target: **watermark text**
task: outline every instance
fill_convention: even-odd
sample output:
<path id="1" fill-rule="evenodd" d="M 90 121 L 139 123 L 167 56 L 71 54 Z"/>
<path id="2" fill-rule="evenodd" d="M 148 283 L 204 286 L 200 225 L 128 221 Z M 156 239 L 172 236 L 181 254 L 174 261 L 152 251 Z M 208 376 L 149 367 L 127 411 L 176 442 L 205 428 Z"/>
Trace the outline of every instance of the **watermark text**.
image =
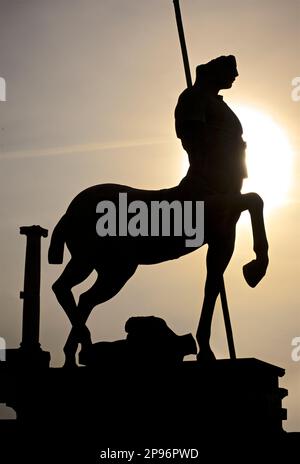
<path id="1" fill-rule="evenodd" d="M 204 201 L 182 201 L 176 200 L 169 202 L 165 200 L 161 201 L 152 201 L 146 202 L 139 200 L 132 201 L 128 203 L 127 193 L 119 193 L 118 205 L 109 200 L 100 201 L 97 205 L 96 212 L 101 215 L 96 224 L 96 228 L 97 234 L 101 237 L 109 236 L 114 237 L 118 236 L 145 237 L 149 236 L 154 237 L 186 237 L 185 244 L 186 247 L 200 247 L 204 241 Z"/>
<path id="2" fill-rule="evenodd" d="M 4 338 L 0 337 L 0 361 L 4 361 L 5 363 L 6 359 L 6 342 Z"/>
<path id="3" fill-rule="evenodd" d="M 300 361 L 300 337 L 293 337 L 291 345 L 295 348 L 293 348 L 291 353 L 291 357 L 293 361 L 298 362 Z"/>
<path id="4" fill-rule="evenodd" d="M 293 78 L 291 83 L 292 85 L 291 97 L 294 102 L 299 102 L 300 100 L 300 76 Z"/>
<path id="5" fill-rule="evenodd" d="M 4 78 L 2 77 L 0 77 L 0 101 L 6 101 L 6 82 Z"/>

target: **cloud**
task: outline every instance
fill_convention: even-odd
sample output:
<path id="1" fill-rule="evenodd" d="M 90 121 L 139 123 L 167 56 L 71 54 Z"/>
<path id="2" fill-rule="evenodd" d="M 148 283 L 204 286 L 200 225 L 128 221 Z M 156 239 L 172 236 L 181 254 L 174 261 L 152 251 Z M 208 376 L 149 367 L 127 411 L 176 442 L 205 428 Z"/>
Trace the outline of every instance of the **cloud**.
<path id="1" fill-rule="evenodd" d="M 52 147 L 39 149 L 25 150 L 9 151 L 0 155 L 0 160 L 5 159 L 17 159 L 41 157 L 47 157 L 61 155 L 66 155 L 80 153 L 91 153 L 106 150 L 112 150 L 133 147 L 157 145 L 165 144 L 170 142 L 170 140 L 166 138 L 156 138 L 154 139 L 145 139 L 122 141 L 109 142 L 99 143 L 81 144 L 58 147 Z"/>

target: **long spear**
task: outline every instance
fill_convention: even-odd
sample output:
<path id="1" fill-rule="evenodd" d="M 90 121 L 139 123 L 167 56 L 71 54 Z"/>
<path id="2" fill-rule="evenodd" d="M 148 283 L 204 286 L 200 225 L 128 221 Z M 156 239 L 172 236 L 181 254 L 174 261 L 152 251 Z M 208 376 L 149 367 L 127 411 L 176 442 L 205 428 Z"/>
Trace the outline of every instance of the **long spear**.
<path id="1" fill-rule="evenodd" d="M 178 31 L 180 44 L 181 48 L 184 67 L 187 87 L 192 87 L 192 82 L 187 50 L 180 8 L 179 0 L 173 0 Z M 220 286 L 220 294 L 222 307 L 225 326 L 227 338 L 228 347 L 231 360 L 232 359 L 236 359 L 236 355 L 230 318 L 228 305 L 225 287 L 224 279 L 222 275 Z"/>

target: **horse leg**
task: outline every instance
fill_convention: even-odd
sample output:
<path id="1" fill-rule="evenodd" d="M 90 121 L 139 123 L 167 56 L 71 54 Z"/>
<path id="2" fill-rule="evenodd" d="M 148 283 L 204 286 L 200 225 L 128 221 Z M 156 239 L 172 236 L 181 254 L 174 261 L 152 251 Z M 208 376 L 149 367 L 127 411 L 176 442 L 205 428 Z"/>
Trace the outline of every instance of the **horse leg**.
<path id="1" fill-rule="evenodd" d="M 77 348 L 79 343 L 81 343 L 83 349 L 87 347 L 91 344 L 90 335 L 88 330 L 85 324 L 92 310 L 95 306 L 105 302 L 115 296 L 132 276 L 137 268 L 137 264 L 129 263 L 123 263 L 112 267 L 111 265 L 101 268 L 95 268 L 98 274 L 96 281 L 90 289 L 80 295 L 77 310 L 79 324 L 78 331 L 71 330 L 69 337 L 68 342 Z"/>
<path id="2" fill-rule="evenodd" d="M 205 288 L 204 299 L 199 323 L 196 336 L 200 349 L 197 358 L 199 360 L 214 360 L 215 357 L 210 347 L 210 340 L 212 319 L 215 305 L 220 289 L 221 280 L 224 272 L 232 256 L 234 250 L 235 236 L 235 224 L 234 227 L 230 234 L 219 238 L 218 240 L 214 239 L 209 245 L 206 258 L 207 274 Z"/>
<path id="3" fill-rule="evenodd" d="M 66 357 L 65 366 L 72 366 L 76 365 L 75 356 L 77 348 L 77 344 L 74 341 L 74 337 L 78 324 L 79 324 L 77 306 L 73 295 L 71 289 L 86 279 L 93 270 L 93 265 L 83 260 L 71 258 L 70 262 L 67 265 L 61 275 L 53 285 L 52 288 L 58 301 L 67 315 L 73 327 L 73 336 L 68 338 L 64 348 L 64 352 Z"/>
<path id="4" fill-rule="evenodd" d="M 52 289 L 55 294 L 58 301 L 64 310 L 68 317 L 72 325 L 76 325 L 77 321 L 77 306 L 73 295 L 71 289 L 75 286 L 84 281 L 90 274 L 93 271 L 94 267 L 93 265 L 82 260 L 71 258 L 71 259 L 60 276 L 54 283 L 52 286 Z"/>
<path id="5" fill-rule="evenodd" d="M 256 259 L 251 261 L 243 267 L 243 271 L 244 277 L 249 286 L 254 287 L 257 285 L 264 276 L 269 263 L 268 252 L 268 243 L 265 229 L 263 213 L 263 201 L 259 195 L 255 193 L 241 194 L 237 199 L 237 206 L 239 211 L 249 210 L 252 225 L 253 239 L 253 249 L 256 255 Z"/>

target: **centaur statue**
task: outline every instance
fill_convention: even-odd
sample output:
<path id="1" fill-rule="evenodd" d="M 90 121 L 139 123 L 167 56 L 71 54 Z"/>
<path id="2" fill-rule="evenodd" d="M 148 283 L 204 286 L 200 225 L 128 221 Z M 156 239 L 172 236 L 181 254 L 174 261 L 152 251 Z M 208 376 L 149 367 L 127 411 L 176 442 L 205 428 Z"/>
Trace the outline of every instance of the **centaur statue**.
<path id="1" fill-rule="evenodd" d="M 72 324 L 72 329 L 64 349 L 66 357 L 65 366 L 76 366 L 75 357 L 79 342 L 83 347 L 91 342 L 86 322 L 93 308 L 115 296 L 133 275 L 139 265 L 155 264 L 180 257 L 197 249 L 186 247 L 184 237 L 143 237 L 114 236 L 100 237 L 95 230 L 99 216 L 96 212 L 97 203 L 108 199 L 117 205 L 119 193 L 127 193 L 128 202 L 139 200 L 148 204 L 152 201 L 204 201 L 204 244 L 208 245 L 206 262 L 207 270 L 204 299 L 196 337 L 199 345 L 198 360 L 215 360 L 210 344 L 211 324 L 215 303 L 219 293 L 223 275 L 234 251 L 236 224 L 242 211 L 248 210 L 251 217 L 253 236 L 253 249 L 257 257 L 242 268 L 246 282 L 254 288 L 265 274 L 268 264 L 268 247 L 263 218 L 263 201 L 257 193 L 240 194 L 242 183 L 247 174 L 245 162 L 245 143 L 242 138 L 242 127 L 239 120 L 219 94 L 220 89 L 229 89 L 238 75 L 235 57 L 231 56 L 220 57 L 196 68 L 196 83 L 181 94 L 175 111 L 176 131 L 189 158 L 190 168 L 180 184 L 172 188 L 159 190 L 142 190 L 116 184 L 102 184 L 93 186 L 83 191 L 76 196 L 54 229 L 49 250 L 49 264 L 59 264 L 63 263 L 63 251 L 66 244 L 71 254 L 71 259 L 58 279 L 53 285 L 53 291 Z M 71 289 L 86 279 L 95 269 L 98 276 L 92 287 L 81 295 L 77 305 Z"/>

